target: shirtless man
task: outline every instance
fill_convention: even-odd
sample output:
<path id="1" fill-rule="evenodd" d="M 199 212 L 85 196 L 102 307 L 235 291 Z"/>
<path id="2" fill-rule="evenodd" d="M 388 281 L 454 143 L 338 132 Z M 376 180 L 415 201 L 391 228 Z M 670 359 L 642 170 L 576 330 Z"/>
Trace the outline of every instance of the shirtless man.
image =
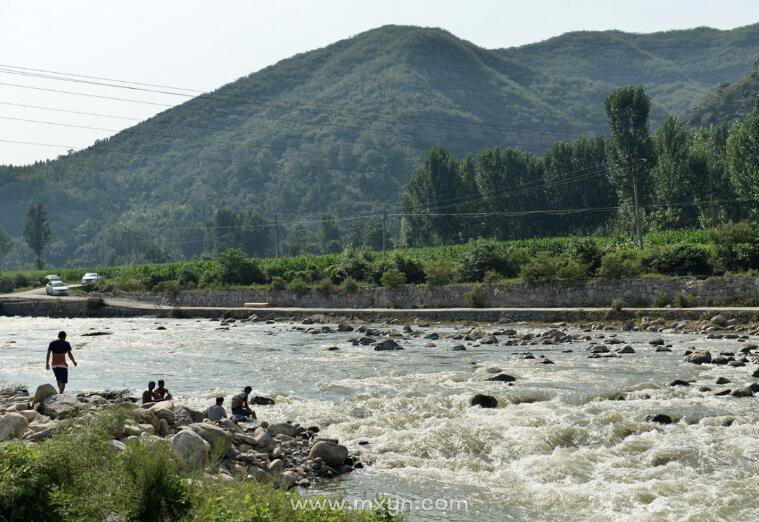
<path id="1" fill-rule="evenodd" d="M 77 363 L 73 355 L 71 346 L 66 340 L 66 331 L 60 331 L 58 335 L 58 339 L 50 343 L 47 351 L 46 360 L 46 370 L 51 369 L 50 361 L 52 353 L 52 367 L 57 383 L 59 389 L 59 393 L 63 394 L 68 380 L 68 366 L 66 360 L 66 354 L 76 367 Z"/>
<path id="2" fill-rule="evenodd" d="M 251 386 L 246 386 L 243 391 L 243 392 L 233 396 L 231 403 L 231 409 L 233 416 L 233 420 L 238 421 L 246 420 L 250 417 L 256 419 L 256 413 L 250 409 L 248 403 L 248 397 L 252 390 Z"/>
<path id="3" fill-rule="evenodd" d="M 148 389 L 143 392 L 142 397 L 142 405 L 149 403 L 156 402 L 156 396 L 154 391 L 156 384 L 153 380 L 148 383 Z"/>
<path id="4" fill-rule="evenodd" d="M 165 386 L 165 380 L 158 380 L 158 387 L 153 391 L 156 402 L 157 401 L 171 400 L 172 396 L 168 390 Z"/>

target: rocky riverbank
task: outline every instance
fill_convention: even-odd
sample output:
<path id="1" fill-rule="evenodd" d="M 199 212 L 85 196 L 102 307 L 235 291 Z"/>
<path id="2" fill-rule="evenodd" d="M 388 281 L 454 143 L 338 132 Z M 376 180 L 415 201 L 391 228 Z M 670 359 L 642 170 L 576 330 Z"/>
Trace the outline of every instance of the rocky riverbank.
<path id="1" fill-rule="evenodd" d="M 87 392 L 76 395 L 58 394 L 51 384 L 40 385 L 32 395 L 24 388 L 0 390 L 0 442 L 19 440 L 34 444 L 59 434 L 76 430 L 78 425 L 104 415 L 108 415 L 111 444 L 114 451 L 124 451 L 130 443 L 145 441 L 168 445 L 172 454 L 188 472 L 210 474 L 222 479 L 240 478 L 262 482 L 272 481 L 286 490 L 294 486 L 306 487 L 364 466 L 337 440 L 319 437 L 319 427 L 303 427 L 297 424 L 256 421 L 236 423 L 226 418 L 214 423 L 204 419 L 202 413 L 172 401 L 160 402 L 143 407 L 126 391 Z"/>

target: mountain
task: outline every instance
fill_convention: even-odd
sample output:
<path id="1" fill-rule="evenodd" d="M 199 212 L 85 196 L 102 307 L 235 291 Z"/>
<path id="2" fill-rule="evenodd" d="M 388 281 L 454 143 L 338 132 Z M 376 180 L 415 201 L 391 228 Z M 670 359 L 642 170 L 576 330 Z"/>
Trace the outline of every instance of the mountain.
<path id="1" fill-rule="evenodd" d="M 133 224 L 176 258 L 196 255 L 203 251 L 205 222 L 220 206 L 261 213 L 263 220 L 312 221 L 325 211 L 349 215 L 397 208 L 399 194 L 426 150 L 439 143 L 458 156 L 497 144 L 541 151 L 555 141 L 606 132 L 603 99 L 614 85 L 645 83 L 655 101 L 652 122 L 655 126 L 668 112 L 682 111 L 718 83 L 735 79 L 759 52 L 759 24 L 729 31 L 701 29 L 644 35 L 609 32 L 572 33 L 537 44 L 512 49 L 486 50 L 440 29 L 394 26 L 378 28 L 314 51 L 299 54 L 169 110 L 82 151 L 26 167 L 0 167 L 0 224 L 18 238 L 29 201 L 40 201 L 47 206 L 56 240 L 47 257 L 55 263 L 111 261 L 118 242 L 131 243 L 118 232 Z"/>
<path id="2" fill-rule="evenodd" d="M 723 83 L 719 85 L 704 99 L 685 113 L 685 121 L 693 125 L 707 125 L 725 123 L 730 123 L 746 116 L 754 107 L 759 96 L 759 60 L 756 60 L 749 71 L 731 83 Z"/>

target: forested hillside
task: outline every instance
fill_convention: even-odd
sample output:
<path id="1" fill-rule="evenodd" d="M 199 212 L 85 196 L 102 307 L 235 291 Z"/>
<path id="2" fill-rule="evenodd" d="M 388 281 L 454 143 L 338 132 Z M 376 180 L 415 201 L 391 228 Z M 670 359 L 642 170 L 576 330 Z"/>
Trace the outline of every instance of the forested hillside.
<path id="1" fill-rule="evenodd" d="M 724 83 L 715 88 L 706 98 L 688 111 L 685 116 L 686 121 L 693 125 L 704 125 L 727 124 L 744 117 L 751 111 L 759 99 L 759 58 L 752 66 L 750 70 L 732 83 Z"/>
<path id="2" fill-rule="evenodd" d="M 251 253 L 274 254 L 272 223 L 278 217 L 283 245 L 291 254 L 308 247 L 325 211 L 352 218 L 340 225 L 352 244 L 382 241 L 377 221 L 362 221 L 354 216 L 399 209 L 399 197 L 411 173 L 431 147 L 439 145 L 460 156 L 492 146 L 519 148 L 539 153 L 556 142 L 606 133 L 603 100 L 613 85 L 645 84 L 653 97 L 652 125 L 659 125 L 666 113 L 685 109 L 716 84 L 737 78 L 759 52 L 759 25 L 728 31 L 704 29 L 632 36 L 617 32 L 575 33 L 530 46 L 492 51 L 477 47 L 442 30 L 386 26 L 286 60 L 167 111 L 78 153 L 26 167 L 0 167 L 0 225 L 19 238 L 29 203 L 42 202 L 48 210 L 54 235 L 45 257 L 54 264 L 176 259 L 195 256 L 224 243 L 224 235 L 257 236 Z M 18 246 L 9 258 L 14 265 L 33 259 L 28 251 Z M 390 220 L 391 235 L 398 236 L 398 220 Z"/>

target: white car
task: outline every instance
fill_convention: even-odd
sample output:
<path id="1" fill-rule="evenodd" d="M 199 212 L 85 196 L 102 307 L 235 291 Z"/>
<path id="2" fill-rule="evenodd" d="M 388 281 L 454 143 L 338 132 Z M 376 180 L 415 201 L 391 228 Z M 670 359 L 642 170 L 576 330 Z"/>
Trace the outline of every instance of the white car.
<path id="1" fill-rule="evenodd" d="M 93 285 L 98 282 L 100 278 L 98 274 L 96 273 L 86 273 L 82 278 L 81 282 L 83 286 L 88 286 Z"/>
<path id="2" fill-rule="evenodd" d="M 46 286 L 46 294 L 53 296 L 65 296 L 69 295 L 69 288 L 62 281 L 58 280 L 50 281 Z"/>
<path id="3" fill-rule="evenodd" d="M 62 279 L 57 275 L 47 275 L 45 279 L 49 282 L 55 281 L 59 281 Z"/>

